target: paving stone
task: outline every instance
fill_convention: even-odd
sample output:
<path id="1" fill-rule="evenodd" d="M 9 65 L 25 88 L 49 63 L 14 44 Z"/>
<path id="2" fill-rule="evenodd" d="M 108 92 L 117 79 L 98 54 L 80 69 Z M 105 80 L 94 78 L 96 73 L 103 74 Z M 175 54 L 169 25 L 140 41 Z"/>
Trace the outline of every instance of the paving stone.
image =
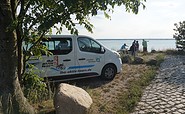
<path id="1" fill-rule="evenodd" d="M 181 109 L 178 110 L 179 113 L 184 114 L 185 112 L 185 110 Z"/>
<path id="2" fill-rule="evenodd" d="M 141 111 L 138 112 L 138 114 L 147 114 L 145 112 L 141 110 Z"/>
<path id="3" fill-rule="evenodd" d="M 162 101 L 158 104 L 163 105 L 168 104 L 166 102 Z"/>
<path id="4" fill-rule="evenodd" d="M 160 109 L 160 106 L 155 106 L 154 108 L 158 110 Z"/>
<path id="5" fill-rule="evenodd" d="M 182 98 L 176 98 L 176 100 L 181 101 L 182 101 Z"/>
<path id="6" fill-rule="evenodd" d="M 181 101 L 181 103 L 185 103 L 185 99 L 183 98 Z"/>
<path id="7" fill-rule="evenodd" d="M 185 105 L 181 104 L 178 104 L 176 107 L 179 109 L 185 107 Z"/>
<path id="8" fill-rule="evenodd" d="M 164 106 L 167 108 L 171 108 L 173 106 L 168 104 Z"/>
<path id="9" fill-rule="evenodd" d="M 175 107 L 174 107 L 170 109 L 172 110 L 171 111 L 173 112 L 178 109 Z"/>
<path id="10" fill-rule="evenodd" d="M 168 104 L 173 105 L 175 105 L 175 103 L 171 101 L 169 101 Z"/>
<path id="11" fill-rule="evenodd" d="M 171 113 L 174 114 L 180 114 L 182 113 L 176 112 Z"/>
<path id="12" fill-rule="evenodd" d="M 177 101 L 176 99 L 175 104 L 180 104 L 181 102 L 182 101 Z"/>

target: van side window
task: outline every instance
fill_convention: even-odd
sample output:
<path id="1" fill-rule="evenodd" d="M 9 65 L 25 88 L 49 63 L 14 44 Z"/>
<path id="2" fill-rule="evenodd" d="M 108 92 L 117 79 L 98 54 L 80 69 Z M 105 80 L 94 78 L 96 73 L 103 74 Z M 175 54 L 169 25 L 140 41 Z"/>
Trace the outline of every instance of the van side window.
<path id="1" fill-rule="evenodd" d="M 102 53 L 101 50 L 101 45 L 99 44 L 95 41 L 89 38 L 83 37 L 79 37 L 78 40 L 78 46 L 81 51 L 88 52 L 98 53 Z"/>
<path id="2" fill-rule="evenodd" d="M 47 47 L 49 51 L 53 53 L 53 55 L 64 55 L 70 53 L 72 50 L 72 39 L 70 38 L 54 38 L 56 39 L 51 39 L 47 41 L 43 41 L 44 44 L 46 44 L 46 48 Z"/>

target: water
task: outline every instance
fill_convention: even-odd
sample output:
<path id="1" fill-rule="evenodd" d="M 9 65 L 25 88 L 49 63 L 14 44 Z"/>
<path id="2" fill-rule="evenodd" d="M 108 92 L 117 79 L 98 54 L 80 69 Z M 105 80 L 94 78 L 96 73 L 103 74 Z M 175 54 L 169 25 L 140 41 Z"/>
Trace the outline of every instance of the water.
<path id="1" fill-rule="evenodd" d="M 150 52 L 152 50 L 160 51 L 170 49 L 176 49 L 175 39 L 146 39 L 148 46 L 148 51 Z M 128 49 L 129 49 L 132 44 L 132 42 L 135 40 L 133 39 L 96 39 L 105 46 L 109 48 L 109 49 L 116 50 L 116 51 L 120 49 L 123 44 L 125 43 L 129 46 Z M 139 50 L 142 50 L 142 39 L 137 39 L 137 40 L 139 43 Z"/>

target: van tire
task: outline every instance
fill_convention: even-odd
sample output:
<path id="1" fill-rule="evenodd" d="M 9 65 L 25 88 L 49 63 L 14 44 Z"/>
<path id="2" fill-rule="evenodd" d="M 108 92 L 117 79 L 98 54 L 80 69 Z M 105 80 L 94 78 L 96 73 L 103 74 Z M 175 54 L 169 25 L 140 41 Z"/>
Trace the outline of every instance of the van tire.
<path id="1" fill-rule="evenodd" d="M 107 65 L 103 68 L 101 76 L 104 80 L 113 80 L 116 74 L 116 69 L 114 65 L 108 64 L 110 65 Z"/>

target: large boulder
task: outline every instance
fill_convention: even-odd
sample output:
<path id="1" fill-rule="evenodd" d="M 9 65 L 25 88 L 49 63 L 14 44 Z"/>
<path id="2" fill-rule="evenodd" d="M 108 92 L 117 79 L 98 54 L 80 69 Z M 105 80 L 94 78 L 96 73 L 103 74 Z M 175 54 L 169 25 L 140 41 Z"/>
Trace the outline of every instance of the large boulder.
<path id="1" fill-rule="evenodd" d="M 92 103 L 92 99 L 91 98 L 87 92 L 81 88 L 67 84 L 63 83 L 61 83 L 58 88 L 55 94 L 54 99 L 54 105 L 56 112 L 56 114 L 87 114 L 90 107 Z"/>

